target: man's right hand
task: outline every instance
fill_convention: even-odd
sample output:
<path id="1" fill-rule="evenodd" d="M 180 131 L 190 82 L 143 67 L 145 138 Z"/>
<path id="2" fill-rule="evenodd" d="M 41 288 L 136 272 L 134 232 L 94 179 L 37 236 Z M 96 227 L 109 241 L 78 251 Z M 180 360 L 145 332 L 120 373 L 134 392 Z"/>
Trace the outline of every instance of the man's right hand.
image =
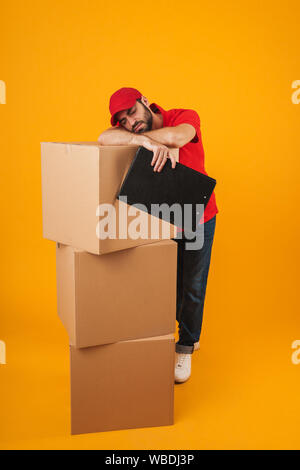
<path id="1" fill-rule="evenodd" d="M 176 165 L 176 161 L 174 156 L 170 155 L 168 147 L 144 136 L 140 136 L 143 137 L 143 141 L 141 145 L 153 152 L 153 157 L 151 162 L 151 166 L 155 165 L 154 166 L 154 171 L 160 172 L 164 166 L 168 158 L 172 161 L 172 168 L 174 169 Z"/>

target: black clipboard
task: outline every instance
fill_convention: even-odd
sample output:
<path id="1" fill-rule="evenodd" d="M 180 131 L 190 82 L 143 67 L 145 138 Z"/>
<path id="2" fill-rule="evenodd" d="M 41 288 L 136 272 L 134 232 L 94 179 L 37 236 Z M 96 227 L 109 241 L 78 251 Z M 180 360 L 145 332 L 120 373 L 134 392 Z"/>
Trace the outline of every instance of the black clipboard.
<path id="1" fill-rule="evenodd" d="M 203 214 L 205 208 L 212 194 L 216 184 L 216 180 L 204 174 L 177 162 L 174 170 L 170 159 L 168 159 L 160 172 L 154 172 L 151 163 L 153 156 L 153 152 L 143 147 L 139 147 L 122 184 L 119 192 L 117 198 L 126 202 L 130 205 L 135 205 L 140 209 L 169 222 L 178 227 L 182 228 L 186 231 L 190 231 L 194 232 Z M 167 204 L 170 209 L 173 206 L 176 212 L 158 209 L 163 204 Z"/>

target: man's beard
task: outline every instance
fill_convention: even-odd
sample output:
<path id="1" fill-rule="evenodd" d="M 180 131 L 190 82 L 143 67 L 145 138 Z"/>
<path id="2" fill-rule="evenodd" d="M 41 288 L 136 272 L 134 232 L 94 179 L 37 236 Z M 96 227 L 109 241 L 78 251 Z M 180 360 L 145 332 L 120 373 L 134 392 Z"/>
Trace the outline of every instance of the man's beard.
<path id="1" fill-rule="evenodd" d="M 143 105 L 144 109 L 144 115 L 142 121 L 138 121 L 135 126 L 136 127 L 140 124 L 142 124 L 141 128 L 137 131 L 135 132 L 133 129 L 133 132 L 138 133 L 141 133 L 146 132 L 152 130 L 152 128 L 153 118 L 151 113 L 147 107 L 142 103 L 141 104 Z"/>

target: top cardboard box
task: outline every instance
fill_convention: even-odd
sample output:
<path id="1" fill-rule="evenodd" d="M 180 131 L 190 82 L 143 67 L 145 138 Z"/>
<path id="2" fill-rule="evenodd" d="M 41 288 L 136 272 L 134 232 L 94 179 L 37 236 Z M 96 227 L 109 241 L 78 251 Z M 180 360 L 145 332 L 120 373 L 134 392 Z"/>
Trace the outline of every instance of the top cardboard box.
<path id="1" fill-rule="evenodd" d="M 135 208 L 116 198 L 119 190 L 138 148 L 137 146 L 102 146 L 96 142 L 49 143 L 41 143 L 41 150 L 43 226 L 43 236 L 48 239 L 78 248 L 94 254 L 102 254 L 156 242 L 159 240 L 175 238 L 177 230 L 175 226 Z M 147 231 L 143 230 L 143 238 L 137 238 L 138 227 L 148 227 Z M 179 149 L 170 149 L 178 162 L 179 159 Z M 107 211 L 105 204 L 113 205 L 114 210 Z M 105 234 L 110 230 L 109 235 Z"/>

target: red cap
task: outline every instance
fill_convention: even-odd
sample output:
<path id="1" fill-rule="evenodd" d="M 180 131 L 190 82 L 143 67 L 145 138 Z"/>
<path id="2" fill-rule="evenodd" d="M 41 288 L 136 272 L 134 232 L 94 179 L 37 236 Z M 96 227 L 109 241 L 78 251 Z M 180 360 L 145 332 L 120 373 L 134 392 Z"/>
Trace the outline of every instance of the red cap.
<path id="1" fill-rule="evenodd" d="M 125 110 L 133 107 L 137 99 L 141 98 L 142 94 L 136 89 L 132 88 L 127 88 L 123 87 L 115 92 L 110 99 L 109 108 L 111 115 L 111 122 L 112 126 L 115 126 L 117 122 L 115 116 L 119 111 Z"/>

